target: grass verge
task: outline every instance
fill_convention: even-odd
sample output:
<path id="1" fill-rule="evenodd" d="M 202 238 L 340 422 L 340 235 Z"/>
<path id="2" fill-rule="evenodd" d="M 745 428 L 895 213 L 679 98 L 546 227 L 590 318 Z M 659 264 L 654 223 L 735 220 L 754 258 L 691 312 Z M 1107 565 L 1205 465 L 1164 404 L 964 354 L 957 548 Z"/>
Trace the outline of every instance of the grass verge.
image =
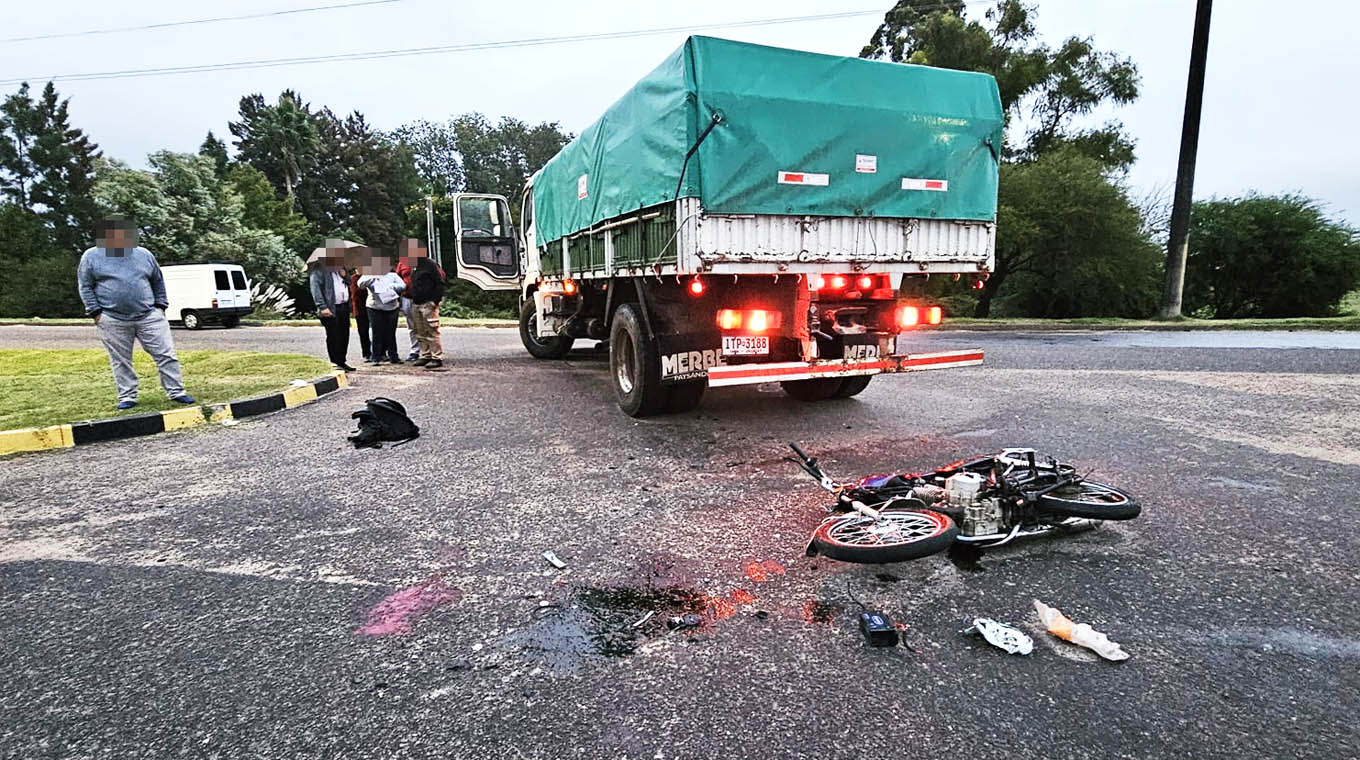
<path id="1" fill-rule="evenodd" d="M 140 385 L 139 406 L 123 412 L 116 411 L 116 392 L 106 352 L 100 349 L 57 350 L 53 349 L 0 349 L 0 430 L 36 427 L 183 407 L 166 399 L 151 357 L 138 349 L 133 355 Z M 303 355 L 198 350 L 178 352 L 187 391 L 201 404 L 218 403 L 281 390 L 293 379 L 314 379 L 331 371 L 327 361 Z"/>

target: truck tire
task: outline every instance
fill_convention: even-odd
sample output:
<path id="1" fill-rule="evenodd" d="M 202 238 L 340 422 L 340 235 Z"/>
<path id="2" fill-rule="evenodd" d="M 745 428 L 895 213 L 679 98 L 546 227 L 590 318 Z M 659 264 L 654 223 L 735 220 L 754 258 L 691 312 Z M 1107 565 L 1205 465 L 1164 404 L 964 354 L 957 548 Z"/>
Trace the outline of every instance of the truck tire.
<path id="1" fill-rule="evenodd" d="M 699 406 L 707 386 L 706 380 L 698 380 L 670 386 L 666 389 L 668 393 L 664 409 L 668 413 L 682 413 L 692 411 Z"/>
<path id="2" fill-rule="evenodd" d="M 567 337 L 538 338 L 537 333 L 537 315 L 534 300 L 528 300 L 522 305 L 519 322 L 519 332 L 523 344 L 531 356 L 540 359 L 560 359 L 566 356 L 572 347 L 574 339 Z"/>
<path id="3" fill-rule="evenodd" d="M 182 310 L 182 321 L 185 328 L 191 330 L 201 329 L 202 323 L 201 317 L 193 310 Z"/>
<path id="4" fill-rule="evenodd" d="M 624 303 L 615 313 L 610 335 L 610 373 L 620 410 L 632 417 L 652 416 L 661 412 L 665 407 L 669 390 L 660 383 L 660 364 L 655 340 L 647 338 L 637 305 Z"/>
<path id="5" fill-rule="evenodd" d="M 229 316 L 222 318 L 221 323 L 223 327 L 229 329 L 237 327 L 240 322 L 240 317 L 236 316 Z"/>
<path id="6" fill-rule="evenodd" d="M 873 375 L 864 375 L 862 376 L 853 376 L 844 378 L 841 385 L 833 395 L 836 398 L 849 398 L 857 395 L 865 390 L 873 377 Z"/>
<path id="7" fill-rule="evenodd" d="M 806 402 L 814 402 L 826 400 L 831 398 L 840 390 L 843 378 L 815 378 L 806 380 L 784 381 L 779 384 L 785 393 L 798 400 Z"/>

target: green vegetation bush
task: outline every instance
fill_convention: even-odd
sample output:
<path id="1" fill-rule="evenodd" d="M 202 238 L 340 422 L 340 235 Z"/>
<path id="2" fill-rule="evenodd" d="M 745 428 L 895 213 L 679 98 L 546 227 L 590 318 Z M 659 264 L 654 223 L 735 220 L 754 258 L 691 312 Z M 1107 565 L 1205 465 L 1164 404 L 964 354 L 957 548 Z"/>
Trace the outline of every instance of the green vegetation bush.
<path id="1" fill-rule="evenodd" d="M 1184 299 L 1186 312 L 1199 318 L 1226 318 L 1330 316 L 1340 313 L 1342 300 L 1360 284 L 1360 234 L 1354 229 L 1327 219 L 1316 201 L 1296 195 L 1253 196 L 1196 203 L 1192 213 Z"/>

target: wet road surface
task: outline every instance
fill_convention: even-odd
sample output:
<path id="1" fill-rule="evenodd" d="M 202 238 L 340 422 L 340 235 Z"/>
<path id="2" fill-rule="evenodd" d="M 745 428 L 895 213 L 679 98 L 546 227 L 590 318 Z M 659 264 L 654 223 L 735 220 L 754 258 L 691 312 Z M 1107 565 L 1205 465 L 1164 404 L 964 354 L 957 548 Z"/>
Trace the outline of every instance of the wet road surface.
<path id="1" fill-rule="evenodd" d="M 562 363 L 530 360 L 513 330 L 445 330 L 452 370 L 360 369 L 351 390 L 257 422 L 0 460 L 0 657 L 9 687 L 0 694 L 0 755 L 17 757 L 74 756 L 807 757 L 955 756 L 986 757 L 1351 757 L 1360 753 L 1360 640 L 1353 625 L 1360 590 L 1360 351 L 1336 334 L 1304 335 L 1302 349 L 1275 344 L 1289 334 L 1213 334 L 1210 349 L 1179 333 L 940 333 L 911 339 L 910 350 L 984 347 L 987 366 L 876 379 L 858 399 L 804 406 L 765 386 L 711 392 L 697 413 L 635 421 L 615 409 L 603 355 L 581 350 Z M 1035 445 L 1131 491 L 1145 503 L 1140 519 L 1071 537 L 887 566 L 855 566 L 802 555 L 825 501 L 811 481 L 780 459 L 790 439 L 821 456 L 834 476 L 921 469 L 1009 445 Z M 367 452 L 348 449 L 349 413 L 374 394 L 405 402 L 424 434 L 410 445 Z M 320 352 L 319 328 L 175 331 L 179 346 Z M 1043 634 L 1031 609 L 1035 597 L 1106 633 L 1133 657 L 1114 665 Z M 973 615 L 1013 622 L 1036 639 L 1033 656 L 1009 656 L 959 632 Z M 868 649 L 855 627 L 858 600 L 904 621 L 909 648 Z M 96 346 L 89 328 L 0 328 L 0 345 Z M 695 629 L 670 630 L 667 618 L 698 615 Z M 568 566 L 557 571 L 539 555 L 551 548 Z"/>

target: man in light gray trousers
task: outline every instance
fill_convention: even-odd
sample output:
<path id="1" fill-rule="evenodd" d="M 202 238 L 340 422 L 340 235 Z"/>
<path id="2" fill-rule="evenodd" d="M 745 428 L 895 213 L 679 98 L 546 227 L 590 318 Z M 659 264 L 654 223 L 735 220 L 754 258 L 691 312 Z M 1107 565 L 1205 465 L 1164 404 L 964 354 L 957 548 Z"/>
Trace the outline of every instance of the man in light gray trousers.
<path id="1" fill-rule="evenodd" d="M 128 221 L 115 219 L 100 222 L 96 227 L 96 246 L 85 251 L 77 269 L 78 286 L 86 311 L 94 320 L 109 358 L 118 394 L 117 408 L 121 410 L 136 407 L 138 396 L 138 379 L 131 363 L 135 339 L 157 364 L 162 385 L 169 399 L 182 404 L 195 404 L 195 399 L 186 393 L 181 378 L 181 367 L 175 353 L 168 321 L 164 313 L 168 305 L 162 273 L 154 256 L 146 248 L 137 247 L 137 228 Z"/>

